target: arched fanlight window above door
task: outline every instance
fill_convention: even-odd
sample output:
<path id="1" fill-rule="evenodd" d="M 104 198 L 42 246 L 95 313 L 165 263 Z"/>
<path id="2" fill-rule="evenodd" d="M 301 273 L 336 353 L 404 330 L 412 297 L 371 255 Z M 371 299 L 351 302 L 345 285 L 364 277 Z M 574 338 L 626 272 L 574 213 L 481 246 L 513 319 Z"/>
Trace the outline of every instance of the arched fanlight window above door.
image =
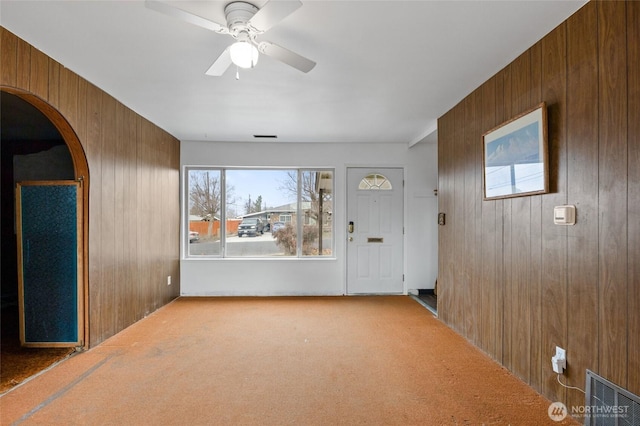
<path id="1" fill-rule="evenodd" d="M 359 190 L 392 190 L 392 183 L 383 175 L 374 173 L 368 175 L 361 180 L 358 187 Z"/>

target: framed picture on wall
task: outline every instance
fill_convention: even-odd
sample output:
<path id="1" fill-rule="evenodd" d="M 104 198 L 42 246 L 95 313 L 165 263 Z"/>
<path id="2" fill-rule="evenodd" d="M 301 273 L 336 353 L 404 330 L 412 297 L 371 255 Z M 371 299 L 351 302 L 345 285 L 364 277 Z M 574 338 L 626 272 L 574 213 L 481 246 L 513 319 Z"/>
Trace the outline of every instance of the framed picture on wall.
<path id="1" fill-rule="evenodd" d="M 483 193 L 484 200 L 498 199 L 547 193 L 549 191 L 548 174 L 547 121 L 546 103 L 541 103 L 533 109 L 526 111 L 493 129 L 483 135 Z"/>

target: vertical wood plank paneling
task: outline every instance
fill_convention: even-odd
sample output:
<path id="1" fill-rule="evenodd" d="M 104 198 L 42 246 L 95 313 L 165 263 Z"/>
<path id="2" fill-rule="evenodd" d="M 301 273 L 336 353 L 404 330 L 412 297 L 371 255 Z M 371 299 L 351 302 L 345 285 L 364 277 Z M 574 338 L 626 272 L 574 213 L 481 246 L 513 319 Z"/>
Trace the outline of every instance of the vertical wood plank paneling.
<path id="1" fill-rule="evenodd" d="M 477 161 L 478 139 L 476 102 L 477 92 L 472 92 L 464 101 L 465 129 L 464 138 L 462 142 L 466 153 L 464 165 L 464 190 L 462 200 L 466 217 L 464 221 L 464 229 L 463 244 L 468 248 L 467 255 L 463 260 L 463 271 L 462 278 L 465 288 L 461 295 L 463 316 L 462 330 L 469 340 L 478 344 L 478 323 L 475 319 L 478 315 L 479 304 L 478 277 L 476 273 L 478 269 L 476 242 L 476 227 L 478 194 L 476 190 Z"/>
<path id="2" fill-rule="evenodd" d="M 49 90 L 49 58 L 43 53 L 37 49 L 31 47 L 30 78 L 30 86 L 29 91 L 43 99 L 47 99 Z"/>
<path id="3" fill-rule="evenodd" d="M 156 151 L 156 158 L 158 166 L 156 170 L 158 178 L 158 194 L 160 194 L 156 201 L 156 206 L 162 207 L 164 199 L 162 195 L 162 187 L 168 183 L 168 176 L 167 169 L 169 165 L 166 158 L 168 150 L 167 140 L 159 129 L 154 133 L 156 133 L 157 140 L 161 141 L 161 150 Z M 167 296 L 169 288 L 166 283 L 166 273 L 167 269 L 162 261 L 162 251 L 168 248 L 166 245 L 168 233 L 161 233 L 158 235 L 160 252 L 156 262 L 158 269 L 158 300 L 160 304 Z M 158 216 L 158 226 L 162 229 L 164 226 L 166 218 Z"/>
<path id="4" fill-rule="evenodd" d="M 129 287 L 128 293 L 131 301 L 128 306 L 128 315 L 129 321 L 136 321 L 142 318 L 142 313 L 139 307 L 141 297 L 138 282 L 137 268 L 138 258 L 137 220 L 130 219 L 137 216 L 137 205 L 138 199 L 137 184 L 137 150 L 138 130 L 136 114 L 127 108 L 127 116 L 126 120 L 128 128 L 125 153 L 126 161 L 126 179 L 127 187 L 126 208 L 129 213 L 128 217 L 127 226 L 129 238 L 128 251 L 129 259 L 133 260 L 128 263 Z"/>
<path id="5" fill-rule="evenodd" d="M 461 103 L 455 110 L 454 149 L 453 161 L 454 173 L 453 179 L 454 183 L 453 216 L 452 225 L 454 229 L 454 251 L 459 252 L 464 250 L 465 239 L 464 241 L 466 219 L 466 214 L 464 211 L 464 199 L 465 195 L 464 184 L 465 149 L 464 140 L 465 117 L 464 112 L 464 103 Z M 453 323 L 456 330 L 461 330 L 463 327 L 465 314 L 463 301 L 464 293 L 467 289 L 468 285 L 464 280 L 464 275 L 465 257 L 457 258 L 457 265 L 454 265 L 453 274 L 453 281 L 455 284 L 451 290 L 452 302 L 452 311 Z"/>
<path id="6" fill-rule="evenodd" d="M 136 192 L 139 196 L 136 200 L 136 216 L 140 217 L 149 212 L 143 209 L 147 202 L 146 198 L 147 192 L 144 187 L 144 183 L 146 178 L 144 171 L 145 164 L 143 160 L 145 150 L 142 141 L 145 140 L 145 133 L 143 133 L 142 118 L 136 117 L 136 133 L 137 137 L 136 144 L 136 164 L 135 168 L 136 176 Z M 147 316 L 148 310 L 146 280 L 142 280 L 138 285 L 138 291 L 137 316 Z M 146 268 L 147 255 L 145 252 L 143 244 L 138 244 L 136 254 L 138 261 L 136 265 L 136 276 L 149 276 L 149 272 Z M 137 235 L 136 240 L 139 241 L 146 237 L 146 221 L 138 226 L 136 230 Z"/>
<path id="7" fill-rule="evenodd" d="M 158 136 L 162 141 L 162 153 L 158 159 L 160 164 L 159 169 L 160 174 L 159 183 L 160 188 L 166 187 L 167 188 L 171 187 L 171 182 L 169 170 L 170 166 L 167 155 L 169 148 L 166 138 L 159 132 Z M 161 295 L 160 301 L 164 304 L 170 293 L 171 288 L 166 283 L 166 277 L 171 273 L 171 265 L 162 261 L 159 266 Z M 172 236 L 170 232 L 165 232 L 158 235 L 161 239 L 161 253 L 166 250 L 171 250 L 170 246 L 171 236 Z M 159 216 L 161 229 L 167 229 L 166 225 L 171 217 L 167 215 L 160 218 Z M 158 203 L 161 207 L 167 200 L 160 190 L 161 195 L 158 199 Z"/>
<path id="8" fill-rule="evenodd" d="M 161 206 L 176 202 L 172 194 L 179 193 L 179 163 L 175 163 L 176 153 L 179 157 L 179 152 L 176 152 L 174 144 L 166 133 L 162 132 L 160 134 L 163 140 L 164 149 L 162 157 L 163 168 L 162 169 L 163 177 L 160 192 L 162 197 L 159 197 Z M 168 231 L 163 233 L 163 255 L 160 257 L 168 257 L 171 253 L 175 259 L 179 259 L 179 234 L 176 228 L 170 225 L 180 222 L 179 211 L 174 209 L 167 215 L 161 216 L 162 224 L 162 228 Z M 176 279 L 177 266 L 176 262 L 163 262 L 162 269 L 164 272 L 161 277 L 162 288 L 165 290 L 161 304 L 165 304 L 177 296 L 173 279 Z M 166 276 L 172 275 L 172 286 L 166 285 Z"/>
<path id="9" fill-rule="evenodd" d="M 78 76 L 77 79 L 78 97 L 76 118 L 77 116 L 77 122 L 72 124 L 80 141 L 85 141 L 87 137 L 87 127 L 88 113 L 87 104 L 88 82 Z M 84 147 L 85 151 L 86 156 L 86 147 Z"/>
<path id="10" fill-rule="evenodd" d="M 79 100 L 78 95 L 78 76 L 74 73 L 65 68 L 62 68 L 59 78 L 59 110 L 64 116 L 69 123 L 73 126 L 78 126 L 78 104 Z"/>
<path id="11" fill-rule="evenodd" d="M 629 154 L 628 165 L 628 227 L 629 242 L 628 263 L 628 321 L 629 339 L 628 343 L 629 353 L 627 386 L 631 392 L 640 395 L 640 233 L 640 88 L 640 2 L 629 2 L 627 6 L 627 43 L 628 61 L 627 65 L 628 75 L 628 150 Z"/>
<path id="12" fill-rule="evenodd" d="M 472 308 L 470 313 L 475 344 L 480 346 L 482 339 L 482 323 L 478 320 L 482 315 L 483 304 L 482 303 L 482 274 L 477 272 L 482 270 L 482 227 L 483 223 L 482 216 L 482 158 L 483 154 L 482 137 L 482 104 L 483 90 L 480 88 L 474 92 L 473 117 L 473 137 L 472 141 L 473 167 L 473 184 L 474 210 L 472 221 L 473 221 L 474 247 L 473 268 L 470 272 L 472 279 L 473 290 L 471 300 Z"/>
<path id="13" fill-rule="evenodd" d="M 159 129 L 154 128 L 154 139 L 156 143 L 154 151 L 154 165 L 153 169 L 155 177 L 156 194 L 159 196 L 154 199 L 154 208 L 162 208 L 163 197 L 161 196 L 166 164 L 164 157 L 166 150 L 165 140 Z M 166 277 L 163 266 L 162 257 L 163 244 L 165 239 L 166 233 L 157 233 L 157 256 L 154 257 L 154 269 L 156 272 L 154 284 L 157 296 L 155 300 L 156 308 L 161 306 L 160 304 L 166 294 L 168 287 L 166 284 Z M 164 218 L 158 215 L 155 220 L 156 227 L 162 229 Z"/>
<path id="14" fill-rule="evenodd" d="M 86 89 L 87 98 L 86 103 L 87 116 L 86 131 L 86 138 L 84 144 L 91 176 L 91 184 L 89 200 L 89 236 L 90 240 L 89 257 L 89 297 L 90 335 L 91 345 L 99 343 L 104 337 L 101 312 L 105 303 L 102 270 L 102 228 L 101 224 L 102 216 L 102 170 L 100 136 L 101 131 L 102 93 L 97 87 L 91 84 L 87 84 Z"/>
<path id="15" fill-rule="evenodd" d="M 149 150 L 149 169 L 151 177 L 151 193 L 158 195 L 149 199 L 152 211 L 163 207 L 158 203 L 161 199 L 160 182 L 162 164 L 160 160 L 161 147 L 162 141 L 156 128 L 147 121 L 146 125 L 149 130 L 150 137 L 148 146 Z M 150 231 L 150 237 L 152 244 L 152 256 L 150 260 L 151 272 L 149 286 L 152 296 L 151 305 L 151 309 L 154 310 L 158 308 L 162 293 L 160 288 L 164 289 L 163 281 L 161 278 L 162 269 L 158 256 L 160 255 L 161 243 L 161 233 Z M 151 215 L 150 225 L 152 230 L 161 229 L 160 215 Z"/>
<path id="16" fill-rule="evenodd" d="M 503 205 L 503 262 L 502 266 L 503 294 L 503 314 L 504 318 L 503 327 L 503 355 L 502 362 L 508 369 L 513 370 L 512 350 L 513 324 L 512 320 L 513 304 L 513 247 L 512 243 L 513 233 L 512 199 L 506 199 L 501 201 Z M 505 70 L 504 77 L 503 98 L 501 102 L 504 107 L 504 116 L 511 118 L 514 114 L 512 102 L 512 67 L 510 64 Z"/>
<path id="17" fill-rule="evenodd" d="M 29 74 L 31 58 L 31 48 L 29 44 L 25 42 L 21 39 L 17 38 L 17 66 L 18 64 L 16 79 L 16 86 L 24 89 L 25 90 L 29 90 L 30 84 L 29 78 Z"/>
<path id="18" fill-rule="evenodd" d="M 518 197 L 511 200 L 511 220 L 512 224 L 511 241 L 512 260 L 511 265 L 511 281 L 507 284 L 512 288 L 510 305 L 512 309 L 510 313 L 512 350 L 511 355 L 513 372 L 527 383 L 529 382 L 530 368 L 530 295 L 529 289 L 530 269 L 530 245 L 531 197 Z M 530 79 L 531 75 L 530 52 L 529 50 L 512 62 L 512 110 L 515 114 L 519 114 L 531 107 L 530 96 Z"/>
<path id="19" fill-rule="evenodd" d="M 162 200 L 161 193 L 161 188 L 162 164 L 161 160 L 162 150 L 162 139 L 159 134 L 158 130 L 155 126 L 151 127 L 151 123 L 147 123 L 150 125 L 150 129 L 152 136 L 153 146 L 150 146 L 151 162 L 151 166 L 150 170 L 152 175 L 153 191 L 157 196 L 153 198 L 151 204 L 153 209 L 162 208 L 160 201 Z M 153 290 L 153 310 L 157 309 L 160 305 L 160 300 L 162 299 L 163 291 L 166 287 L 162 273 L 161 262 L 159 258 L 161 255 L 162 241 L 161 234 L 153 232 L 153 239 L 155 251 L 151 265 L 153 273 L 150 285 Z M 162 222 L 160 216 L 154 215 L 152 222 L 153 229 L 161 229 Z"/>
<path id="20" fill-rule="evenodd" d="M 626 218 L 627 204 L 627 87 L 626 49 L 619 46 L 626 46 L 626 29 L 625 2 L 598 2 L 599 88 L 599 232 L 599 298 L 600 302 L 599 317 L 599 373 L 620 386 L 626 386 L 627 374 L 627 259 L 627 224 Z"/>
<path id="21" fill-rule="evenodd" d="M 541 276 L 542 264 L 542 195 L 531 197 L 530 244 L 530 278 L 529 299 L 528 303 L 530 307 L 530 375 L 529 384 L 540 393 L 542 389 L 542 364 L 548 362 L 547 357 L 542 352 L 542 316 L 540 308 L 542 297 L 542 280 Z M 537 105 L 543 101 L 542 90 L 542 43 L 536 43 L 530 50 L 531 71 L 530 90 L 531 94 L 530 101 L 531 105 Z"/>
<path id="22" fill-rule="evenodd" d="M 147 126 L 147 122 L 139 117 L 138 124 L 140 130 L 138 142 L 138 159 L 137 163 L 138 183 L 138 194 L 137 213 L 138 217 L 151 218 L 153 214 L 151 194 L 152 194 L 152 174 L 150 170 L 148 141 L 150 141 L 152 136 Z M 154 248 L 140 244 L 138 247 L 138 277 L 145 277 L 139 283 L 141 290 L 141 304 L 143 315 L 146 315 L 152 311 L 153 299 L 153 289 L 150 285 L 150 280 L 153 274 L 151 263 L 152 261 L 151 250 Z M 151 236 L 153 231 L 150 225 L 150 220 L 145 220 L 138 228 L 138 241 L 144 240 L 151 242 Z"/>
<path id="23" fill-rule="evenodd" d="M 445 227 L 441 230 L 446 234 L 446 244 L 451 253 L 456 253 L 455 246 L 454 206 L 455 184 L 454 179 L 455 165 L 454 161 L 455 155 L 455 111 L 453 110 L 445 116 L 445 121 L 449 130 L 445 142 L 445 146 L 447 157 L 446 163 L 450 172 L 446 176 L 446 180 L 445 191 L 443 191 L 443 201 L 446 200 L 446 210 L 444 210 L 447 214 Z M 455 261 L 455 256 L 444 256 L 446 264 L 445 273 L 445 278 L 439 294 L 444 290 L 444 308 L 447 312 L 445 314 L 450 324 L 454 322 L 454 292 L 455 280 L 454 271 L 456 266 Z"/>
<path id="24" fill-rule="evenodd" d="M 455 209 L 455 156 L 456 148 L 455 141 L 456 111 L 452 110 L 448 115 L 449 130 L 448 145 L 447 149 L 448 157 L 447 162 L 450 172 L 447 178 L 447 188 L 444 194 L 447 200 L 447 223 L 446 227 L 447 237 L 447 244 L 452 253 L 457 253 L 455 241 L 456 230 L 455 225 L 455 217 L 454 213 Z M 456 256 L 445 256 L 447 260 L 447 268 L 446 273 L 449 279 L 443 283 L 446 291 L 446 302 L 445 306 L 449 323 L 454 325 L 455 319 L 455 294 L 454 290 L 456 282 L 455 270 L 456 268 Z"/>
<path id="25" fill-rule="evenodd" d="M 445 192 L 448 202 L 447 224 L 448 246 L 452 253 L 457 253 L 455 238 L 456 234 L 455 219 L 455 160 L 456 146 L 455 141 L 456 111 L 452 110 L 449 115 L 450 132 L 448 151 L 449 156 L 448 161 L 450 172 L 447 183 L 447 192 Z M 448 264 L 447 273 L 449 281 L 444 283 L 446 287 L 446 297 L 448 308 L 447 316 L 450 324 L 454 324 L 457 317 L 455 315 L 455 293 L 456 277 L 455 273 L 456 267 L 456 256 L 447 256 Z"/>
<path id="26" fill-rule="evenodd" d="M 138 120 L 135 113 L 131 110 L 127 110 L 129 130 L 128 135 L 127 164 L 127 180 L 129 195 L 127 199 L 127 211 L 137 214 L 138 193 L 137 189 L 138 185 L 137 161 L 138 155 Z M 130 241 L 129 248 L 129 258 L 136 260 L 129 263 L 129 274 L 131 281 L 128 286 L 131 288 L 131 300 L 135 302 L 140 301 L 140 289 L 137 281 L 138 273 L 138 239 L 136 238 L 137 226 L 129 221 L 129 229 Z M 138 307 L 137 303 L 129 303 L 129 316 L 136 321 L 142 317 L 142 313 Z"/>
<path id="27" fill-rule="evenodd" d="M 509 370 L 513 371 L 513 323 L 512 319 L 513 305 L 513 291 L 512 268 L 513 255 L 512 252 L 512 205 L 511 200 L 503 200 L 503 261 L 503 333 L 502 362 Z"/>
<path id="28" fill-rule="evenodd" d="M 115 334 L 117 329 L 116 324 L 118 298 L 116 297 L 115 264 L 117 255 L 115 217 L 115 198 L 116 128 L 116 102 L 110 95 L 102 94 L 101 137 L 100 141 L 102 170 L 102 202 L 101 215 L 102 237 L 101 241 L 102 249 L 102 279 L 104 304 L 101 314 L 104 332 L 110 335 Z"/>
<path id="29" fill-rule="evenodd" d="M 592 29 L 597 28 L 596 3 L 590 3 L 575 14 L 567 22 L 567 56 L 568 60 L 567 99 L 568 120 L 567 125 L 567 149 L 571 154 L 568 158 L 567 172 L 568 176 L 568 203 L 577 206 L 578 224 L 568 228 L 568 249 L 571 254 L 568 260 L 568 331 L 567 350 L 571 357 L 565 379 L 573 386 L 583 387 L 587 368 L 598 369 L 592 361 L 598 349 L 598 340 L 595 332 L 598 328 L 597 304 L 598 288 L 598 264 L 594 261 L 598 256 L 598 105 L 592 100 L 598 97 L 597 58 L 597 33 Z M 568 406 L 576 406 L 584 403 L 584 397 L 578 392 L 567 392 Z"/>
<path id="30" fill-rule="evenodd" d="M 120 329 L 125 327 L 128 321 L 126 313 L 133 302 L 129 293 L 129 279 L 127 275 L 128 263 L 128 246 L 130 242 L 127 225 L 130 220 L 130 211 L 126 210 L 126 188 L 128 184 L 125 179 L 126 158 L 119 155 L 114 164 L 114 229 L 116 234 L 115 243 L 114 276 L 115 283 L 119 288 L 117 302 L 115 306 L 116 328 Z M 116 154 L 121 154 L 126 151 L 126 132 L 127 128 L 125 107 L 118 101 L 115 105 L 115 126 L 116 134 L 113 143 Z"/>
<path id="31" fill-rule="evenodd" d="M 500 338 L 496 334 L 496 326 L 498 311 L 496 307 L 497 292 L 496 287 L 498 282 L 496 270 L 497 266 L 496 258 L 498 253 L 497 242 L 501 237 L 500 233 L 496 231 L 496 203 L 491 201 L 481 201 L 480 245 L 479 249 L 480 255 L 481 272 L 480 279 L 480 302 L 481 306 L 480 319 L 480 347 L 495 359 L 496 355 L 494 342 Z M 482 86 L 481 103 L 481 114 L 480 135 L 497 125 L 495 118 L 496 90 L 496 78 L 494 77 Z M 477 141 L 481 146 L 481 156 L 482 154 L 482 138 Z"/>
<path id="32" fill-rule="evenodd" d="M 136 171 L 136 175 L 138 199 L 136 201 L 136 215 L 141 218 L 150 212 L 144 208 L 147 203 L 146 197 L 149 191 L 143 186 L 147 180 L 147 176 L 144 170 L 145 166 L 144 157 L 146 150 L 142 142 L 145 138 L 146 134 L 143 130 L 141 118 L 137 118 L 136 123 L 138 139 L 137 142 Z M 139 310 L 138 315 L 146 316 L 148 313 L 148 301 L 146 296 L 147 292 L 146 283 L 146 279 L 138 283 L 139 290 L 138 295 L 139 299 L 138 308 Z M 138 257 L 136 276 L 143 276 L 148 277 L 150 271 L 146 269 L 147 255 L 142 244 L 139 244 L 137 248 L 137 259 Z M 137 234 L 137 240 L 140 241 L 147 236 L 146 221 L 138 226 L 136 230 Z"/>
<path id="33" fill-rule="evenodd" d="M 12 86 L 16 86 L 17 80 L 17 59 L 18 45 L 17 38 L 11 33 L 0 27 L 0 81 L 5 85 Z"/>
<path id="34" fill-rule="evenodd" d="M 173 188 L 175 193 L 179 193 L 179 164 L 174 164 L 174 158 L 175 151 L 174 146 L 168 138 L 167 135 L 163 135 L 166 148 L 164 158 L 164 165 L 163 172 L 164 176 L 162 188 Z M 162 227 L 168 231 L 164 235 L 164 251 L 167 253 L 174 253 L 175 258 L 179 258 L 179 233 L 175 232 L 175 228 L 171 227 L 171 223 L 179 222 L 180 218 L 178 212 L 174 210 L 171 215 L 162 216 L 163 223 Z M 175 272 L 177 271 L 175 263 L 166 262 L 164 268 L 164 274 L 162 278 L 165 279 L 167 275 L 177 278 Z M 175 297 L 175 287 L 172 280 L 172 286 L 164 286 L 165 290 L 164 303 L 167 303 Z M 173 202 L 173 198 L 169 198 L 172 191 L 161 191 L 161 204 L 164 205 Z"/>
<path id="35" fill-rule="evenodd" d="M 180 278 L 180 229 L 174 225 L 180 222 L 180 209 L 176 207 L 173 211 L 173 217 L 169 225 L 169 229 L 173 231 L 173 240 L 176 244 L 172 246 L 173 251 L 169 254 L 169 258 L 172 262 L 172 269 L 171 273 L 173 278 L 171 289 L 170 300 L 180 296 L 181 281 Z M 170 142 L 172 146 L 170 173 L 172 174 L 172 187 L 179 195 L 180 191 L 180 144 L 175 141 L 168 133 L 167 136 L 171 138 Z M 168 198 L 168 203 L 173 203 L 175 199 L 171 195 L 170 190 L 163 190 L 163 194 Z"/>
<path id="36" fill-rule="evenodd" d="M 495 290 L 496 294 L 495 303 L 496 318 L 495 331 L 496 340 L 493 344 L 495 353 L 495 358 L 501 362 L 504 362 L 505 330 L 505 310 L 504 299 L 505 295 L 504 252 L 504 201 L 500 200 L 495 200 L 496 215 L 495 213 L 496 223 L 495 228 L 497 233 L 496 238 L 496 275 Z M 506 121 L 506 113 L 504 105 L 506 76 L 508 68 L 497 74 L 496 79 L 496 89 L 495 120 L 496 124 Z"/>
<path id="37" fill-rule="evenodd" d="M 527 198 L 482 202 L 480 239 L 481 267 L 466 261 L 465 275 L 480 275 L 480 311 L 467 310 L 467 318 L 459 314 L 455 306 L 439 305 L 439 317 L 473 341 L 474 330 L 460 325 L 475 321 L 481 325 L 479 346 L 518 375 L 527 379 L 527 361 L 529 383 L 551 400 L 564 401 L 568 406 L 583 405 L 583 394 L 572 390 L 567 391 L 558 384 L 549 362 L 557 344 L 568 350 L 568 367 L 564 379 L 574 386 L 584 387 L 585 369 L 591 369 L 636 393 L 640 391 L 640 276 L 640 56 L 640 2 L 589 2 L 577 13 L 528 50 L 530 65 L 522 55 L 481 86 L 481 132 L 512 117 L 529 101 L 531 107 L 541 101 L 547 102 L 549 123 L 550 193 Z M 474 213 L 468 212 L 461 218 L 456 210 L 471 205 L 471 201 L 459 199 L 460 182 L 465 181 L 466 196 L 470 197 L 468 166 L 473 160 L 474 153 L 457 149 L 443 152 L 439 159 L 439 174 L 454 184 L 449 188 L 441 184 L 441 201 L 451 196 L 454 221 L 466 220 L 467 228 L 451 230 L 451 239 L 440 239 L 439 255 L 464 260 L 474 248 L 461 243 L 460 237 L 473 230 Z M 457 117 L 439 122 L 439 141 L 467 139 L 475 130 L 466 98 L 444 115 Z M 568 203 L 577 205 L 578 221 L 572 228 L 553 225 L 553 207 Z M 453 275 L 441 274 L 442 286 L 452 286 L 453 302 L 470 290 Z M 495 244 L 496 252 L 494 294 L 491 285 L 491 256 L 486 253 Z M 458 119 L 460 108 L 468 108 L 464 121 Z M 448 157 L 463 155 L 466 159 Z"/>
<path id="38" fill-rule="evenodd" d="M 84 298 L 90 310 L 84 324 L 89 331 L 89 346 L 96 345 L 179 295 L 179 151 L 179 141 L 139 116 L 96 87 L 4 29 L 0 27 L 0 83 L 21 89 L 46 100 L 66 118 L 80 140 L 89 165 L 90 178 L 88 235 L 89 237 L 87 279 L 90 288 Z M 171 272 L 174 282 L 169 290 L 166 285 L 166 276 Z M 137 260 L 140 254 L 144 255 L 141 267 Z M 147 216 L 139 215 L 140 211 L 146 212 Z M 139 130 L 144 126 L 144 134 Z"/>
<path id="39" fill-rule="evenodd" d="M 49 80 L 48 89 L 47 102 L 55 108 L 59 108 L 59 93 L 60 85 L 59 87 L 60 71 L 60 64 L 53 60 L 54 59 L 49 58 L 49 62 L 48 71 L 49 72 L 48 79 Z"/>
<path id="40" fill-rule="evenodd" d="M 543 55 L 542 60 L 543 95 L 548 107 L 548 132 L 551 193 L 543 196 L 542 205 L 542 306 L 543 331 L 542 340 L 542 356 L 549 359 L 555 352 L 555 346 L 566 347 L 567 322 L 567 254 L 566 227 L 553 225 L 553 206 L 566 204 L 566 87 L 566 26 L 562 24 L 542 40 Z M 543 392 L 553 400 L 564 401 L 565 391 L 558 383 L 549 362 L 543 364 Z"/>

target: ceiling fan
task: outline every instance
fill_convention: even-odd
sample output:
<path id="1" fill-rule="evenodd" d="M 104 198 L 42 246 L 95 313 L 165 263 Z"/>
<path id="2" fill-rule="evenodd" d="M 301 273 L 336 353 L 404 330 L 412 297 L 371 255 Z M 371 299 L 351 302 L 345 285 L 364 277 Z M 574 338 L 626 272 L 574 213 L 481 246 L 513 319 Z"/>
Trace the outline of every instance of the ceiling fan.
<path id="1" fill-rule="evenodd" d="M 276 44 L 266 41 L 257 41 L 256 37 L 264 33 L 303 5 L 299 0 L 270 0 L 260 9 L 252 4 L 244 1 L 235 1 L 227 4 L 224 10 L 227 23 L 225 26 L 158 0 L 146 0 L 145 4 L 148 8 L 216 32 L 220 34 L 227 34 L 233 37 L 236 41 L 225 49 L 205 73 L 211 76 L 222 76 L 232 63 L 242 68 L 252 68 L 257 64 L 259 53 L 269 56 L 303 72 L 307 73 L 315 67 L 316 63 L 298 54 Z"/>

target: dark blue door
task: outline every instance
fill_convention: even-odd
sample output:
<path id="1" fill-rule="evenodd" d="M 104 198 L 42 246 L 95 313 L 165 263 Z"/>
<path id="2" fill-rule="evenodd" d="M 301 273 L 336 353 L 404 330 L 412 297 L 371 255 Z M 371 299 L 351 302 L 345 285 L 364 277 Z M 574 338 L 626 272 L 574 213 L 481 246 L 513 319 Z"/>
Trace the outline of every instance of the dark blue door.
<path id="1" fill-rule="evenodd" d="M 17 184 L 17 204 L 18 251 L 20 295 L 20 329 L 21 341 L 24 346 L 75 346 L 80 344 L 81 284 L 79 267 L 80 249 L 82 241 L 80 183 L 73 181 L 54 181 L 52 182 L 26 182 Z"/>

